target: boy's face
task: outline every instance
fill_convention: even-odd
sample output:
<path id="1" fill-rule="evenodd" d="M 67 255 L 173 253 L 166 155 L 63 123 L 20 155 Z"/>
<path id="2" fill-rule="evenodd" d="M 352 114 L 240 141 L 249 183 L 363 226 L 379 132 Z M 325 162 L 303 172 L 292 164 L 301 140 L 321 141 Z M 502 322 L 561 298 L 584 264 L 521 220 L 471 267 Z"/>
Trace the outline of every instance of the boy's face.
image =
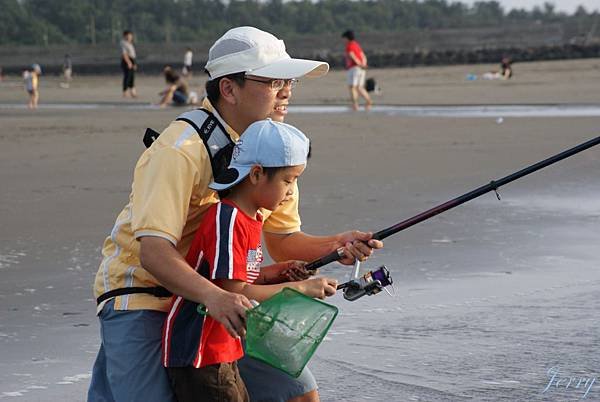
<path id="1" fill-rule="evenodd" d="M 305 169 L 305 165 L 296 165 L 298 166 L 287 167 L 277 171 L 271 179 L 263 172 L 258 181 L 255 194 L 257 194 L 258 200 L 258 206 L 273 211 L 280 205 L 289 200 L 293 193 L 294 185 L 299 177 Z"/>

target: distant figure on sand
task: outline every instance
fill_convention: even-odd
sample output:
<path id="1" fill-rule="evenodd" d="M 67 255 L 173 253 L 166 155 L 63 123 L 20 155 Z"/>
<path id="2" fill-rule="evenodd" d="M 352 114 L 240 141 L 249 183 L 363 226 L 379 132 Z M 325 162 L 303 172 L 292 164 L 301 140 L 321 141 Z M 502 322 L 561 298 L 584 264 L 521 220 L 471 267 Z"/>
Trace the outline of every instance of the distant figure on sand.
<path id="1" fill-rule="evenodd" d="M 163 108 L 170 104 L 174 106 L 183 106 L 189 104 L 195 104 L 198 100 L 198 96 L 194 91 L 190 91 L 188 86 L 184 79 L 177 74 L 170 66 L 166 66 L 163 70 L 163 73 L 167 86 L 164 90 L 158 94 L 162 97 L 159 106 Z"/>
<path id="2" fill-rule="evenodd" d="M 121 68 L 123 72 L 123 97 L 127 97 L 130 96 L 134 98 L 137 97 L 135 86 L 135 72 L 137 69 L 135 48 L 133 44 L 133 32 L 126 30 L 123 33 L 123 37 L 120 43 L 121 55 Z"/>
<path id="3" fill-rule="evenodd" d="M 41 68 L 39 64 L 33 64 L 30 69 L 26 69 L 23 73 L 23 77 L 25 89 L 29 96 L 28 109 L 36 109 L 38 105 L 39 97 L 39 77 L 41 74 Z"/>
<path id="4" fill-rule="evenodd" d="M 64 82 L 61 82 L 60 86 L 63 88 L 69 88 L 71 80 L 72 80 L 72 64 L 71 57 L 69 54 L 65 54 L 62 67 Z"/>
<path id="5" fill-rule="evenodd" d="M 504 57 L 501 62 L 501 72 L 502 78 L 507 79 L 513 78 L 512 77 L 513 73 L 512 68 L 512 61 L 509 57 Z"/>
<path id="6" fill-rule="evenodd" d="M 507 80 L 513 77 L 513 73 L 512 66 L 512 61 L 509 57 L 504 57 L 501 61 L 500 71 L 493 71 L 487 72 L 482 75 L 482 78 L 487 80 L 502 79 Z"/>
<path id="7" fill-rule="evenodd" d="M 346 40 L 345 57 L 345 67 L 347 71 L 347 82 L 349 87 L 352 105 L 352 109 L 356 111 L 359 107 L 358 99 L 358 95 L 365 99 L 365 109 L 368 110 L 372 107 L 372 101 L 368 93 L 365 88 L 365 84 L 367 64 L 367 59 L 359 43 L 355 39 L 354 31 L 348 30 L 341 35 Z"/>
<path id="8" fill-rule="evenodd" d="M 189 47 L 188 46 L 184 55 L 184 59 L 182 71 L 183 76 L 191 76 L 192 74 L 193 53 L 191 48 Z"/>

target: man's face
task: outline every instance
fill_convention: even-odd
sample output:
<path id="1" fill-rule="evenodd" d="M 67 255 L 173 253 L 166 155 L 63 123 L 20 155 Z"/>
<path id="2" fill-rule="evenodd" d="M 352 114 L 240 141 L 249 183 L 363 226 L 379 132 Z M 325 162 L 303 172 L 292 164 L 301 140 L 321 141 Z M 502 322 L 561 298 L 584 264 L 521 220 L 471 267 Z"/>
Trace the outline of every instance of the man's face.
<path id="1" fill-rule="evenodd" d="M 288 106 L 292 93 L 292 86 L 286 85 L 278 91 L 272 89 L 271 79 L 262 77 L 255 77 L 249 76 L 250 79 L 245 80 L 243 87 L 239 87 L 238 108 L 240 115 L 248 125 L 256 121 L 270 118 L 275 121 L 283 122 L 288 112 Z"/>

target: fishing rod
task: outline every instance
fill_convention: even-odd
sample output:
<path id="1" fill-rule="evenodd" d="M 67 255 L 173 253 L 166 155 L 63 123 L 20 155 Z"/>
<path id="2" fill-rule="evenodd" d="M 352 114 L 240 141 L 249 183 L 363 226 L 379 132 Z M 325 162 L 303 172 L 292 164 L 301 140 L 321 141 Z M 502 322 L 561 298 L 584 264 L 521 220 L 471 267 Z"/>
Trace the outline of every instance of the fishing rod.
<path id="1" fill-rule="evenodd" d="M 381 240 L 455 207 L 489 192 L 494 191 L 498 199 L 500 199 L 497 189 L 507 184 L 594 146 L 600 144 L 600 136 L 543 160 L 497 180 L 493 180 L 489 183 L 407 219 L 373 234 L 372 239 Z M 364 291 L 365 282 L 375 287 L 375 293 L 366 292 L 360 295 L 378 293 L 384 286 L 378 287 L 372 284 L 377 281 L 388 284 L 392 283 L 388 270 L 383 266 L 375 271 L 371 271 L 359 279 L 356 270 L 355 277 L 352 281 L 339 285 L 338 289 L 346 290 L 352 288 Z M 319 268 L 332 262 L 337 261 L 344 257 L 343 248 L 338 249 L 326 255 L 307 264 L 305 268 L 310 271 L 314 271 Z M 359 284 L 364 277 L 364 284 Z M 379 278 L 373 279 L 373 274 Z"/>

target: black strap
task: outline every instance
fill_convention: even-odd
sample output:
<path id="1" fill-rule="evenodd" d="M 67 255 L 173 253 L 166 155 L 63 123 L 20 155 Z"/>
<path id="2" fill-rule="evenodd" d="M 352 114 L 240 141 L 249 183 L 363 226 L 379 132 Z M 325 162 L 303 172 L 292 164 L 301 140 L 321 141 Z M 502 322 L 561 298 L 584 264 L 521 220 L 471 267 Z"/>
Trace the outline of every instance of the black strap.
<path id="1" fill-rule="evenodd" d="M 200 128 L 195 122 L 185 116 L 186 112 L 176 119 L 178 121 L 184 121 L 193 127 L 203 142 L 207 151 L 210 161 L 213 174 L 213 178 L 219 176 L 221 172 L 226 171 L 230 162 L 235 144 L 223 126 L 216 117 L 216 116 L 206 109 L 202 108 L 198 108 L 207 115 Z M 216 153 L 211 148 L 211 144 L 209 144 L 214 131 L 217 127 L 219 128 L 228 144 L 219 147 Z"/>
<path id="2" fill-rule="evenodd" d="M 134 294 L 143 293 L 152 295 L 156 297 L 169 297 L 173 294 L 165 288 L 160 286 L 154 287 L 132 287 L 120 288 L 114 289 L 103 294 L 98 297 L 96 301 L 98 305 L 108 299 L 119 296 L 130 294 Z"/>
<path id="3" fill-rule="evenodd" d="M 143 138 L 143 142 L 147 149 L 148 148 L 152 145 L 152 144 L 160 135 L 161 134 L 151 128 L 147 128 Z"/>
<path id="4" fill-rule="evenodd" d="M 203 112 L 207 115 L 203 120 L 201 126 L 198 126 L 197 122 L 192 119 L 189 114 L 194 112 L 193 110 L 184 113 L 174 120 L 185 122 L 194 128 L 198 135 L 201 139 L 205 147 L 210 160 L 213 176 L 216 177 L 222 172 L 226 170 L 230 162 L 233 150 L 235 144 L 223 126 L 213 113 L 203 108 L 197 109 Z M 144 144 L 148 149 L 161 134 L 147 127 L 143 140 Z M 211 138 L 216 128 L 219 128 L 220 133 L 227 144 L 215 144 Z"/>

